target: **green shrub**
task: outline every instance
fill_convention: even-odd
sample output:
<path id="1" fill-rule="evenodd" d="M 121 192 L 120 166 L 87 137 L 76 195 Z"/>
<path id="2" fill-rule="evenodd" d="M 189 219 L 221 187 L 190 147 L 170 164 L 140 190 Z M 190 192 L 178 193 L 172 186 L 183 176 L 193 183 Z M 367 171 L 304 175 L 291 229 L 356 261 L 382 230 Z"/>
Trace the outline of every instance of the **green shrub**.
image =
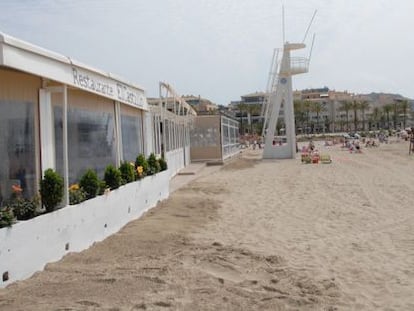
<path id="1" fill-rule="evenodd" d="M 121 172 L 116 168 L 112 165 L 108 165 L 105 170 L 104 179 L 106 184 L 111 190 L 119 188 L 119 187 L 121 184 L 122 179 L 121 176 Z"/>
<path id="2" fill-rule="evenodd" d="M 74 184 L 69 189 L 69 204 L 72 205 L 78 204 L 86 200 L 87 196 L 87 195 L 86 191 L 82 190 L 84 189 L 78 186 L 80 185 Z"/>
<path id="3" fill-rule="evenodd" d="M 19 220 L 26 220 L 32 218 L 36 216 L 37 209 L 40 200 L 38 196 L 36 196 L 31 199 L 27 199 L 22 196 L 23 190 L 19 185 L 16 184 L 12 186 L 12 192 L 11 196 L 9 200 L 5 202 L 5 206 L 9 208 L 13 213 L 14 216 Z"/>
<path id="4" fill-rule="evenodd" d="M 97 195 L 99 188 L 99 179 L 95 171 L 91 169 L 88 169 L 81 178 L 79 183 L 80 189 L 81 187 L 86 194 L 86 199 L 90 199 L 95 197 Z"/>
<path id="5" fill-rule="evenodd" d="M 135 181 L 135 168 L 134 164 L 126 161 L 122 163 L 119 169 L 121 173 L 121 176 L 123 183 L 127 183 Z"/>
<path id="6" fill-rule="evenodd" d="M 54 210 L 62 200 L 64 193 L 64 182 L 62 177 L 58 173 L 51 169 L 47 169 L 44 174 L 43 178 L 40 182 L 40 191 L 42 203 L 45 207 L 47 212 L 50 212 Z"/>
<path id="7" fill-rule="evenodd" d="M 148 164 L 147 160 L 143 154 L 139 154 L 136 159 L 135 166 L 135 167 L 138 173 L 138 178 L 142 178 L 142 177 L 146 176 L 148 169 Z M 139 167 L 142 167 L 142 173 L 138 172 L 139 171 Z"/>
<path id="8" fill-rule="evenodd" d="M 6 205 L 8 207 L 12 210 L 15 217 L 19 220 L 27 220 L 35 217 L 39 201 L 36 197 L 30 200 L 22 197 L 17 197 L 15 198 L 10 200 Z"/>
<path id="9" fill-rule="evenodd" d="M 105 180 L 100 180 L 99 183 L 99 188 L 98 193 L 99 195 L 103 195 L 104 194 L 106 189 L 109 188 L 106 183 Z"/>
<path id="10" fill-rule="evenodd" d="M 148 158 L 147 163 L 148 161 L 148 166 L 147 175 L 153 175 L 159 172 L 160 170 L 160 165 L 156 158 L 154 153 L 151 153 Z"/>
<path id="11" fill-rule="evenodd" d="M 10 227 L 14 222 L 15 221 L 14 217 L 13 212 L 10 207 L 6 207 L 4 208 L 0 208 L 0 228 L 6 227 Z"/>
<path id="12" fill-rule="evenodd" d="M 168 169 L 168 166 L 166 161 L 162 156 L 159 160 L 158 158 L 158 161 L 160 165 L 160 171 L 164 171 Z"/>

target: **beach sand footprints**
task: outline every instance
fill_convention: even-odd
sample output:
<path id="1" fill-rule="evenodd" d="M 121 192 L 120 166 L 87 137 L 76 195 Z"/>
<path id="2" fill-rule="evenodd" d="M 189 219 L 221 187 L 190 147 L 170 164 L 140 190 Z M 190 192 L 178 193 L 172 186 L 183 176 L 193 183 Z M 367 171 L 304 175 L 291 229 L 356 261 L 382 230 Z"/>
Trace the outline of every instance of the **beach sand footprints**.
<path id="1" fill-rule="evenodd" d="M 188 193 L 194 196 L 196 192 L 196 194 L 203 194 L 208 196 L 215 195 L 223 194 L 227 192 L 228 192 L 228 190 L 216 183 L 211 183 L 200 181 L 195 181 L 197 182 L 193 182 L 187 186 L 186 186 L 181 189 L 177 191 L 181 193 L 182 194 Z"/>
<path id="2" fill-rule="evenodd" d="M 102 306 L 98 303 L 92 301 L 86 300 L 80 300 L 82 301 L 77 301 L 77 304 L 79 304 L 86 307 L 89 307 L 98 308 Z"/>
<path id="3" fill-rule="evenodd" d="M 260 309 L 268 309 L 272 306 L 284 306 L 293 308 L 310 307 L 316 307 L 322 300 L 325 304 L 335 304 L 340 291 L 334 279 L 325 279 L 318 282 L 303 275 L 300 271 L 296 271 L 289 267 L 285 259 L 276 255 L 261 255 L 246 249 L 241 249 L 223 245 L 219 242 L 215 242 L 210 246 L 193 245 L 182 259 L 184 267 L 194 268 L 203 275 L 216 280 L 218 286 L 230 296 L 235 295 L 248 300 Z"/>
<path id="4" fill-rule="evenodd" d="M 254 167 L 256 164 L 260 163 L 260 160 L 256 158 L 254 159 L 243 158 L 239 158 L 228 163 L 224 166 L 223 165 L 222 170 L 226 171 L 237 170 L 246 169 Z"/>

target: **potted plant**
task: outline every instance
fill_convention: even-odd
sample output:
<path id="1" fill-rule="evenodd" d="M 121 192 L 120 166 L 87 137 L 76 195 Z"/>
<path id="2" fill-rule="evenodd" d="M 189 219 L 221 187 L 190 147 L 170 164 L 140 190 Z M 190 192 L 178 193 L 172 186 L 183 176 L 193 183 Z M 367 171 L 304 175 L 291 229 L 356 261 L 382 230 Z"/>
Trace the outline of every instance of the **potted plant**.
<path id="1" fill-rule="evenodd" d="M 86 200 L 87 194 L 79 185 L 80 184 L 72 184 L 69 188 L 69 204 L 71 205 L 78 204 Z"/>
<path id="2" fill-rule="evenodd" d="M 158 161 L 160 165 L 160 171 L 164 171 L 168 169 L 168 166 L 166 160 L 162 157 L 158 159 Z"/>
<path id="3" fill-rule="evenodd" d="M 100 184 L 99 179 L 95 171 L 91 169 L 88 169 L 81 178 L 79 184 L 80 188 L 81 187 L 86 194 L 86 199 L 90 199 L 95 197 L 97 195 L 99 188 Z"/>
<path id="4" fill-rule="evenodd" d="M 10 207 L 6 207 L 4 208 L 0 208 L 0 228 L 6 227 L 10 227 L 14 222 L 14 216 L 12 211 Z"/>
<path id="5" fill-rule="evenodd" d="M 108 165 L 105 170 L 104 179 L 106 184 L 111 190 L 119 188 L 119 187 L 121 184 L 122 179 L 121 176 L 121 172 L 116 168 L 112 165 Z"/>
<path id="6" fill-rule="evenodd" d="M 27 199 L 22 196 L 23 189 L 18 185 L 12 185 L 12 194 L 10 199 L 4 204 L 12 210 L 15 217 L 19 220 L 27 220 L 36 216 L 36 212 L 39 201 L 37 197 L 35 197 L 32 199 Z"/>
<path id="7" fill-rule="evenodd" d="M 122 163 L 119 169 L 121 173 L 122 182 L 125 184 L 131 182 L 133 182 L 135 179 L 135 164 L 126 161 Z"/>
<path id="8" fill-rule="evenodd" d="M 137 176 L 139 179 L 146 176 L 148 169 L 148 164 L 147 160 L 143 154 L 139 154 L 136 159 L 135 163 L 135 167 L 137 172 Z"/>
<path id="9" fill-rule="evenodd" d="M 160 170 L 160 164 L 157 160 L 154 153 L 151 153 L 148 158 L 147 163 L 148 161 L 148 166 L 147 175 L 153 175 L 159 172 Z"/>
<path id="10" fill-rule="evenodd" d="M 40 191 L 42 203 L 45 207 L 47 212 L 50 212 L 54 210 L 62 200 L 64 193 L 64 182 L 62 177 L 56 172 L 52 169 L 47 169 L 45 172 L 43 177 L 40 183 Z"/>

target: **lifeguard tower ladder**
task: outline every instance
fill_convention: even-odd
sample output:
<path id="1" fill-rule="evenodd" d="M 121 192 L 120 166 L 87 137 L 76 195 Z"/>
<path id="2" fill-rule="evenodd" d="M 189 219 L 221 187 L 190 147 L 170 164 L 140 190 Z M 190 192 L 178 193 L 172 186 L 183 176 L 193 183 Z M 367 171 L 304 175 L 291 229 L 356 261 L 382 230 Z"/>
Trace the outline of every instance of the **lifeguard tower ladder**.
<path id="1" fill-rule="evenodd" d="M 284 44 L 282 50 L 275 50 L 273 56 L 267 89 L 268 97 L 266 98 L 262 108 L 262 114 L 264 121 L 262 136 L 263 134 L 265 142 L 262 159 L 292 159 L 296 157 L 296 138 L 292 89 L 292 76 L 308 72 L 309 66 L 315 35 L 313 37 L 309 58 L 301 57 L 291 57 L 291 51 L 303 49 L 307 46 L 304 43 L 311 25 L 316 14 L 316 9 L 303 38 L 302 43 L 293 43 L 285 42 L 283 33 Z M 283 115 L 281 116 L 284 120 L 285 128 L 286 141 L 275 138 L 276 127 L 282 107 L 283 107 Z M 284 7 L 283 9 L 283 31 L 284 33 Z M 281 53 L 281 59 L 278 58 Z"/>
<path id="2" fill-rule="evenodd" d="M 284 44 L 282 57 L 280 63 L 280 68 L 277 78 L 275 79 L 276 87 L 272 87 L 268 99 L 267 106 L 265 109 L 265 144 L 263 154 L 263 159 L 284 159 L 296 157 L 296 136 L 294 118 L 293 98 L 292 91 L 292 76 L 294 75 L 308 72 L 309 64 L 309 59 L 302 57 L 291 57 L 291 51 L 305 48 L 307 46 L 303 43 L 291 43 L 287 42 Z M 283 116 L 285 127 L 286 143 L 275 139 L 276 127 L 282 105 L 283 105 Z"/>

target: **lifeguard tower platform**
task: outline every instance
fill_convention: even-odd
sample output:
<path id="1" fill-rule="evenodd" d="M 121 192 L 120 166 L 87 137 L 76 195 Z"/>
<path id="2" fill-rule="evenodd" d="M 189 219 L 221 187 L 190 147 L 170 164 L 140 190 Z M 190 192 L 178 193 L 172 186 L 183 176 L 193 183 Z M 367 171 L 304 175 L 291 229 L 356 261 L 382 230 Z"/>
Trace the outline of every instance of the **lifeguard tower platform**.
<path id="1" fill-rule="evenodd" d="M 303 43 L 292 43 L 286 42 L 282 50 L 276 50 L 273 56 L 271 73 L 269 79 L 271 81 L 268 85 L 268 91 L 269 95 L 268 99 L 265 103 L 264 108 L 262 112 L 264 116 L 264 126 L 263 135 L 265 138 L 265 144 L 263 154 L 263 159 L 282 159 L 295 158 L 296 154 L 296 137 L 294 117 L 294 111 L 292 89 L 292 76 L 294 75 L 308 72 L 309 64 L 309 58 L 299 57 L 291 57 L 291 51 L 305 48 L 307 46 Z M 283 106 L 283 113 L 281 117 L 284 119 L 286 140 L 286 143 L 281 143 L 275 139 L 276 126 Z M 282 55 L 279 62 L 279 57 L 280 51 Z M 277 69 L 279 66 L 279 72 Z"/>

